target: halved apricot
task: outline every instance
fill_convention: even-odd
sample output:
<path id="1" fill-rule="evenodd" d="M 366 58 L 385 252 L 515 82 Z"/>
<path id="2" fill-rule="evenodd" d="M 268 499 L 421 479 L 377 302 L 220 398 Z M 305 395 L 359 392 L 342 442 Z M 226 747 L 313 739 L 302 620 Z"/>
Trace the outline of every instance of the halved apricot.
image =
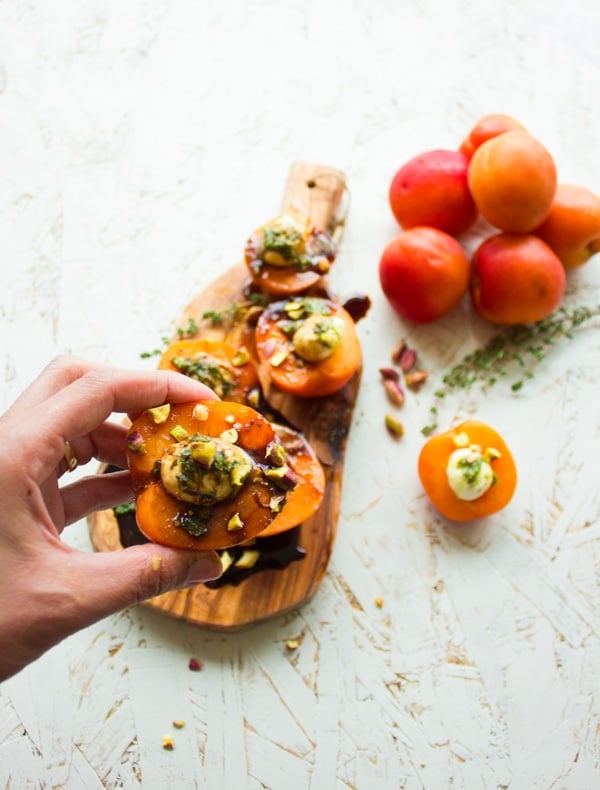
<path id="1" fill-rule="evenodd" d="M 245 404 L 249 393 L 259 385 L 258 375 L 255 364 L 246 348 L 236 348 L 222 341 L 201 338 L 199 339 L 183 339 L 170 344 L 162 355 L 158 365 L 159 369 L 174 370 L 197 380 L 208 386 L 222 399 Z"/>
<path id="2" fill-rule="evenodd" d="M 291 300 L 271 303 L 261 314 L 256 327 L 256 350 L 260 363 L 275 386 L 284 392 L 304 398 L 320 397 L 333 394 L 341 389 L 360 367 L 362 360 L 360 343 L 353 319 L 343 307 L 332 300 L 318 298 L 298 297 Z"/>
<path id="3" fill-rule="evenodd" d="M 502 509 L 510 502 L 517 485 L 517 471 L 513 457 L 505 441 L 494 429 L 482 422 L 471 420 L 462 423 L 448 431 L 429 438 L 421 450 L 418 461 L 418 474 L 426 494 L 439 512 L 450 520 L 464 522 L 488 516 Z"/>
<path id="4" fill-rule="evenodd" d="M 296 479 L 286 463 L 284 450 L 267 418 L 248 406 L 224 401 L 207 401 L 160 407 L 144 412 L 134 421 L 128 434 L 128 463 L 135 486 L 137 523 L 140 530 L 151 541 L 181 548 L 201 550 L 227 548 L 257 536 L 274 520 Z"/>

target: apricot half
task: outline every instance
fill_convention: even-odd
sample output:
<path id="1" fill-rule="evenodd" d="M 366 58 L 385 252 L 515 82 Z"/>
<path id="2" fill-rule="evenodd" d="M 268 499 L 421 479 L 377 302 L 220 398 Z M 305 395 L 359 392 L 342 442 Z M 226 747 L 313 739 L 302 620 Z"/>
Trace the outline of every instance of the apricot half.
<path id="1" fill-rule="evenodd" d="M 485 423 L 472 420 L 463 422 L 447 432 L 434 436 L 427 440 L 420 453 L 418 461 L 418 474 L 426 494 L 439 512 L 448 519 L 458 522 L 465 522 L 494 514 L 506 506 L 512 498 L 517 485 L 517 471 L 514 459 L 506 443 L 499 433 Z"/>
<path id="2" fill-rule="evenodd" d="M 128 462 L 135 489 L 137 523 L 140 530 L 149 540 L 173 547 L 199 550 L 227 548 L 255 537 L 269 526 L 284 505 L 287 494 L 295 485 L 295 477 L 287 464 L 284 449 L 266 418 L 248 406 L 223 400 L 163 406 L 143 412 L 133 423 L 127 437 Z"/>

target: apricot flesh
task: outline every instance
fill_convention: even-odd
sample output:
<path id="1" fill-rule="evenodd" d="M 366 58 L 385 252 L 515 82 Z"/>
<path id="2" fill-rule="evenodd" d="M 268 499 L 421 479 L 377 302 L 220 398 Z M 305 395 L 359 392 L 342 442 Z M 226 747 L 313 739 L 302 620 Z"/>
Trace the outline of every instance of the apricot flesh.
<path id="1" fill-rule="evenodd" d="M 467 177 L 468 160 L 460 151 L 437 149 L 420 154 L 407 162 L 395 173 L 389 188 L 389 203 L 397 222 L 405 229 L 421 225 L 434 227 L 452 235 L 457 235 L 467 230 L 477 219 L 477 210 L 468 188 Z"/>
<path id="2" fill-rule="evenodd" d="M 559 183 L 548 217 L 534 232 L 550 246 L 560 259 L 566 268 L 574 268 L 583 264 L 594 254 L 600 250 L 600 197 L 585 187 Z"/>
<path id="3" fill-rule="evenodd" d="M 476 250 L 473 256 L 470 289 L 472 302 L 477 312 L 484 318 L 497 324 L 526 324 L 544 319 L 558 307 L 564 295 L 566 286 L 565 268 L 550 247 L 538 237 L 531 234 L 505 234 L 501 233 L 486 239 Z"/>
<path id="4" fill-rule="evenodd" d="M 500 113 L 493 113 L 484 116 L 478 120 L 469 133 L 462 142 L 458 150 L 470 159 L 480 145 L 492 138 L 509 131 L 527 131 L 523 125 L 517 120 L 511 116 Z"/>
<path id="5" fill-rule="evenodd" d="M 470 161 L 468 172 L 468 185 L 478 210 L 489 223 L 501 230 L 511 233 L 529 233 L 542 224 L 550 212 L 557 185 L 556 167 L 552 156 L 543 144 L 526 132 L 510 131 L 489 139 L 478 147 Z"/>

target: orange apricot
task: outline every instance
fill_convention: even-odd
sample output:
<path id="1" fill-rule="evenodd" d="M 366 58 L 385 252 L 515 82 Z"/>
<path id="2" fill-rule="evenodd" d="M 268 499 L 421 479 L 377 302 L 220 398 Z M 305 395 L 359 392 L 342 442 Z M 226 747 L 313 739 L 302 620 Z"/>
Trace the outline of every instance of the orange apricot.
<path id="1" fill-rule="evenodd" d="M 492 138 L 509 131 L 526 131 L 525 127 L 517 120 L 511 116 L 499 113 L 493 113 L 484 116 L 478 120 L 469 133 L 464 139 L 459 147 L 459 151 L 469 160 L 481 144 Z"/>
<path id="2" fill-rule="evenodd" d="M 173 370 L 202 382 L 213 390 L 219 398 L 235 402 L 245 403 L 250 392 L 258 386 L 259 382 L 257 370 L 248 350 L 243 347 L 237 348 L 225 342 L 206 338 L 186 338 L 174 342 L 165 349 L 158 364 L 159 369 Z"/>
<path id="3" fill-rule="evenodd" d="M 557 176 L 555 163 L 550 153 L 536 138 L 524 131 L 509 131 L 489 139 L 478 147 L 470 161 L 468 172 L 469 188 L 479 211 L 488 222 L 501 230 L 512 233 L 528 233 L 538 227 L 548 216 L 556 190 Z"/>
<path id="4" fill-rule="evenodd" d="M 439 512 L 448 519 L 458 522 L 470 521 L 494 514 L 506 506 L 513 496 L 517 482 L 517 471 L 514 459 L 505 441 L 496 430 L 481 421 L 469 420 L 446 432 L 429 438 L 421 450 L 418 460 L 418 474 L 426 494 Z"/>
<path id="5" fill-rule="evenodd" d="M 573 268 L 582 265 L 594 254 L 600 250 L 600 197 L 585 187 L 567 184 L 559 184 L 548 216 L 541 226 L 535 229 L 534 233 L 546 242 L 553 250 L 566 268 Z"/>

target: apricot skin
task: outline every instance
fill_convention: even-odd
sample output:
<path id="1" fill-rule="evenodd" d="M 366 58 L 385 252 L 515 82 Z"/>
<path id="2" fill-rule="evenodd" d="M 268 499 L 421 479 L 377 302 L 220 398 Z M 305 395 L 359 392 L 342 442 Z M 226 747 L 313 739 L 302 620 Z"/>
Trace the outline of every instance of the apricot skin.
<path id="1" fill-rule="evenodd" d="M 588 189 L 577 185 L 559 184 L 555 196 L 549 215 L 541 226 L 533 232 L 550 246 L 560 259 L 566 268 L 574 268 L 583 264 L 594 254 L 600 250 L 600 197 Z"/>
<path id="2" fill-rule="evenodd" d="M 462 247 L 451 235 L 432 227 L 414 227 L 403 232 L 389 243 L 384 250 L 379 265 L 379 277 L 383 292 L 396 312 L 403 318 L 420 323 L 427 323 L 438 319 L 454 308 L 468 290 L 470 268 L 468 259 Z"/>
<path id="3" fill-rule="evenodd" d="M 525 127 L 517 120 L 511 116 L 499 113 L 493 113 L 484 116 L 478 120 L 469 133 L 462 142 L 458 150 L 470 159 L 480 145 L 492 138 L 509 131 L 526 131 Z"/>
<path id="4" fill-rule="evenodd" d="M 486 239 L 476 250 L 473 256 L 470 289 L 472 302 L 477 312 L 485 319 L 498 324 L 524 324 L 541 320 L 551 314 L 559 305 L 563 298 L 566 286 L 565 268 L 550 247 L 538 237 L 530 234 L 505 234 L 501 233 Z"/>
<path id="5" fill-rule="evenodd" d="M 489 223 L 501 230 L 511 233 L 529 233 L 539 226 L 549 215 L 557 184 L 556 166 L 550 153 L 537 139 L 523 131 L 510 131 L 489 139 L 477 148 L 470 162 L 468 172 L 468 185 L 478 210 Z"/>
<path id="6" fill-rule="evenodd" d="M 467 179 L 468 160 L 461 152 L 441 149 L 435 149 L 421 154 L 408 161 L 395 174 L 389 187 L 389 203 L 395 218 L 402 228 L 406 229 L 417 226 L 431 226 L 453 235 L 457 235 L 467 230 L 477 219 L 477 210 L 468 188 Z"/>

